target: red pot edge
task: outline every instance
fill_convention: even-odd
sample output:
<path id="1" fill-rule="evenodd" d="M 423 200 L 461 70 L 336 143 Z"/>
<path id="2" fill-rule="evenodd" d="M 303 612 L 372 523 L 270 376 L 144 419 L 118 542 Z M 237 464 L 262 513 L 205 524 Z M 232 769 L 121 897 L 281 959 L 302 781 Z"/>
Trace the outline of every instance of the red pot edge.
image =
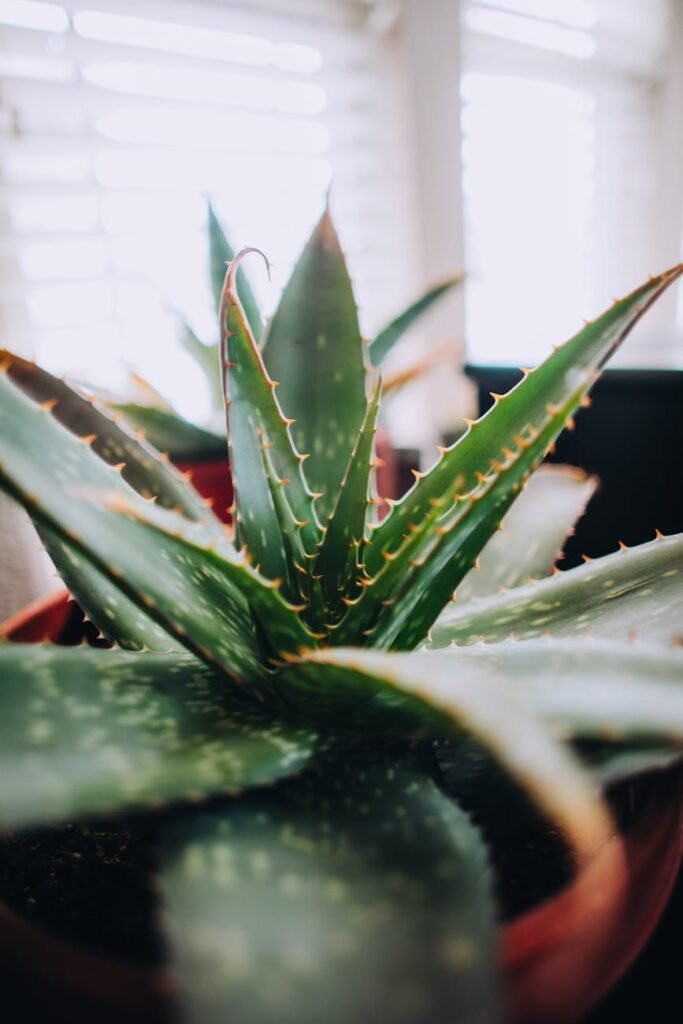
<path id="1" fill-rule="evenodd" d="M 508 988 L 506 1001 L 507 1019 L 518 1024 L 567 1024 L 578 1020 L 624 976 L 650 938 L 666 906 L 677 878 L 683 853 L 683 789 L 680 770 L 661 773 L 661 789 L 644 808 L 630 829 L 612 838 L 581 871 L 574 882 L 555 897 L 504 926 L 501 938 L 501 961 Z"/>
<path id="2" fill-rule="evenodd" d="M 53 936 L 47 930 L 32 924 L 0 901 L 0 952 L 4 963 L 34 983 L 39 978 L 38 1000 L 41 1005 L 50 998 L 61 999 L 66 992 L 69 1004 L 74 1003 L 76 1020 L 88 1019 L 80 1016 L 84 1010 L 99 1014 L 102 1004 L 110 1004 L 117 1014 L 124 1012 L 134 1014 L 130 1019 L 137 1022 L 139 1013 L 145 1021 L 153 1022 L 168 1004 L 173 991 L 173 975 L 160 969 L 138 967 L 120 962 L 106 955 L 91 953 Z"/>
<path id="3" fill-rule="evenodd" d="M 11 616 L 0 624 L 0 639 L 9 639 L 18 642 L 38 642 L 43 639 L 56 642 L 65 626 L 70 613 L 70 596 L 67 590 L 63 589 L 55 593 L 34 601 Z"/>
<path id="4" fill-rule="evenodd" d="M 195 474 L 204 475 L 218 479 L 229 477 L 230 473 L 230 467 L 226 451 L 226 456 L 197 459 L 174 459 L 173 464 L 178 471 L 182 474 L 189 474 L 190 478 Z"/>
<path id="5" fill-rule="evenodd" d="M 234 498 L 232 478 L 226 450 L 226 456 L 197 460 L 174 460 L 175 467 L 185 478 L 212 509 L 215 515 L 223 522 L 227 524 L 231 522 L 231 508 Z"/>
<path id="6" fill-rule="evenodd" d="M 613 837 L 581 871 L 574 882 L 555 897 L 501 927 L 500 958 L 505 979 L 507 1020 L 520 1024 L 538 1024 L 551 1018 L 555 1024 L 575 1021 L 613 987 L 637 957 L 649 939 L 671 895 L 683 854 L 683 790 L 679 773 L 669 773 L 660 801 L 647 808 L 628 832 Z M 22 963 L 28 963 L 36 950 L 51 979 L 63 983 L 64 979 L 89 992 L 105 993 L 121 1006 L 142 1000 L 149 1005 L 168 996 L 170 983 L 164 972 L 130 967 L 109 958 L 86 953 L 25 922 L 19 915 L 0 904 L 0 950 L 21 954 Z M 27 640 L 31 634 L 56 642 L 70 614 L 70 598 L 65 590 L 33 603 L 0 625 L 0 638 Z M 635 880 L 651 877 L 656 863 L 656 885 L 647 889 L 649 899 L 642 899 Z M 591 982 L 577 987 L 577 974 L 592 974 Z M 543 1000 L 552 997 L 554 1009 L 546 1008 Z M 557 1005 L 565 1006 L 566 1016 L 558 1015 Z M 558 988 L 569 994 L 558 1000 Z M 8 932 L 14 937 L 7 943 Z"/>
<path id="7" fill-rule="evenodd" d="M 106 956 L 90 953 L 51 935 L 48 930 L 35 926 L 0 901 L 0 955 L 5 964 L 12 964 L 22 976 L 31 977 L 38 973 L 50 995 L 57 999 L 65 992 L 73 995 L 75 1020 L 99 1017 L 103 1002 L 111 1003 L 117 1014 L 125 1013 L 127 1019 L 152 1023 L 167 1004 L 172 990 L 172 978 L 165 971 L 135 967 Z M 31 603 L 0 624 L 0 638 L 18 642 L 58 641 L 76 606 L 65 589 Z M 41 991 L 39 998 L 41 1004 L 48 997 Z"/>

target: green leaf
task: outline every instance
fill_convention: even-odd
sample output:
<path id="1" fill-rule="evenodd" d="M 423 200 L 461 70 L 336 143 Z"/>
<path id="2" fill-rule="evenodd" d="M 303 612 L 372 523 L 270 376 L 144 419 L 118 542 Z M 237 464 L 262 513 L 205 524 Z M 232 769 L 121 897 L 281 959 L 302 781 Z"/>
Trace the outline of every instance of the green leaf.
<path id="1" fill-rule="evenodd" d="M 262 454 L 265 472 L 274 508 L 279 524 L 286 575 L 281 588 L 283 595 L 294 603 L 312 629 L 317 631 L 316 636 L 322 638 L 325 632 L 326 615 L 322 590 L 317 573 L 312 573 L 307 567 L 311 561 L 303 546 L 300 527 L 294 517 L 286 496 L 286 483 L 278 478 L 273 465 L 270 446 L 262 440 Z M 273 543 L 278 539 L 274 536 Z"/>
<path id="2" fill-rule="evenodd" d="M 372 500 L 370 488 L 375 438 L 381 388 L 378 382 L 368 408 L 366 416 L 355 444 L 333 509 L 329 516 L 318 559 L 315 564 L 315 573 L 322 578 L 323 589 L 333 616 L 338 619 L 344 611 L 343 598 L 355 594 L 365 538 L 365 527 L 368 510 Z"/>
<path id="3" fill-rule="evenodd" d="M 533 640 L 521 643 L 513 641 L 414 655 L 417 659 L 429 658 L 437 675 L 451 673 L 463 688 L 475 688 L 492 683 L 514 698 L 516 706 L 543 722 L 555 736 L 564 740 L 596 739 L 606 741 L 656 741 L 680 747 L 683 743 L 683 653 L 673 650 L 669 652 L 604 640 L 573 636 L 565 639 Z"/>
<path id="4" fill-rule="evenodd" d="M 556 414 L 547 408 L 556 409 L 565 404 L 578 405 L 596 378 L 597 373 L 623 340 L 642 314 L 683 271 L 683 267 L 678 267 L 653 279 L 613 306 L 564 345 L 556 349 L 546 361 L 533 371 L 525 373 L 524 379 L 501 399 L 450 448 L 446 450 L 430 472 L 414 486 L 374 533 L 368 553 L 368 571 L 381 568 L 382 552 L 395 550 L 400 544 L 403 533 L 428 513 L 435 514 L 432 502 L 441 502 L 439 509 L 450 503 L 454 491 L 464 493 L 478 485 L 477 473 L 490 474 L 494 461 L 505 460 L 504 447 L 509 446 L 525 450 L 534 435 L 542 431 Z"/>
<path id="5" fill-rule="evenodd" d="M 161 588 L 158 597 L 149 606 L 154 614 L 157 600 L 162 602 L 158 613 L 163 623 L 169 621 L 175 624 L 174 631 L 189 648 L 211 662 L 221 665 L 230 673 L 238 671 L 230 660 L 237 655 L 224 641 L 225 630 L 230 625 L 229 633 L 233 632 L 241 617 L 233 625 L 229 615 L 242 611 L 239 599 L 262 627 L 262 634 L 270 644 L 264 653 L 277 658 L 285 653 L 316 646 L 316 639 L 276 584 L 266 580 L 248 564 L 248 560 L 226 539 L 216 536 L 207 547 L 204 535 L 192 524 L 167 511 L 125 501 L 117 496 L 109 500 L 105 494 L 101 499 L 112 514 L 121 517 L 120 525 L 111 524 L 113 529 L 124 530 L 124 522 L 143 550 L 148 546 L 166 566 L 168 597 Z M 204 647 L 194 644 L 200 633 L 207 637 Z M 174 585 L 178 590 L 178 605 L 174 607 L 172 596 Z M 253 665 L 252 674 L 245 677 L 253 681 Z M 194 605 L 189 601 L 194 595 Z"/>
<path id="6" fill-rule="evenodd" d="M 523 381 L 503 398 L 450 449 L 376 528 L 365 549 L 364 564 L 371 581 L 341 623 L 332 639 L 340 645 L 355 642 L 361 634 L 373 646 L 410 649 L 422 639 L 495 530 L 527 479 L 581 403 L 602 366 L 644 312 L 683 271 L 683 265 L 651 281 L 620 302 L 551 355 L 536 371 L 528 371 Z"/>
<path id="7" fill-rule="evenodd" d="M 119 588 L 90 562 L 79 548 L 70 543 L 65 537 L 43 523 L 40 527 L 40 535 L 49 555 L 58 567 L 61 578 L 87 617 L 93 621 L 106 639 L 126 649 L 135 650 L 147 649 L 158 651 L 181 650 L 185 649 L 171 635 L 153 620 L 137 605 L 123 594 Z"/>
<path id="8" fill-rule="evenodd" d="M 45 412 L 50 413 L 76 437 L 86 437 L 94 453 L 109 464 L 125 463 L 121 471 L 122 478 L 147 498 L 155 497 L 162 506 L 179 508 L 189 518 L 207 520 L 207 511 L 194 492 L 186 486 L 181 476 L 152 450 L 132 436 L 108 416 L 64 383 L 33 364 L 6 352 L 0 358 L 6 369 L 7 378 L 35 403 L 47 405 Z M 62 578 L 85 612 L 109 640 L 134 649 L 145 647 L 158 650 L 168 650 L 177 646 L 171 636 L 133 603 L 85 557 L 64 532 L 53 530 L 43 521 L 39 524 L 41 537 Z"/>
<path id="9" fill-rule="evenodd" d="M 430 745 L 430 753 L 438 772 L 437 777 L 439 785 L 456 803 L 473 816 L 489 849 L 493 872 L 497 882 L 496 890 L 499 919 L 508 919 L 539 905 L 571 882 L 574 873 L 570 853 L 562 837 L 548 820 L 541 815 L 525 793 L 485 749 L 470 737 L 454 741 L 438 741 Z"/>
<path id="10" fill-rule="evenodd" d="M 269 373 L 279 384 L 278 399 L 286 416 L 294 419 L 292 436 L 297 449 L 308 456 L 306 475 L 314 491 L 321 494 L 316 506 L 322 519 L 329 515 L 366 412 L 363 347 L 351 285 L 341 248 L 329 214 L 326 210 L 306 246 L 285 289 L 264 340 L 264 359 Z"/>
<path id="11" fill-rule="evenodd" d="M 278 557 L 284 568 L 283 588 L 290 601 L 308 603 L 311 579 L 306 568 L 307 557 L 296 521 L 287 500 L 285 492 L 286 486 L 285 482 L 279 479 L 272 462 L 269 444 L 262 436 L 260 441 L 264 472 L 269 489 L 274 512 L 279 524 L 279 532 L 272 535 L 269 539 L 269 544 L 279 547 Z"/>
<path id="12" fill-rule="evenodd" d="M 7 351 L 0 350 L 0 371 L 4 371 L 11 382 L 37 404 L 45 404 L 56 420 L 76 436 L 86 439 L 94 452 L 107 464 L 120 467 L 123 479 L 146 499 L 154 498 L 164 507 L 178 509 L 191 519 L 204 520 L 209 514 L 194 490 L 188 487 L 180 474 L 150 446 L 127 430 L 116 419 L 79 394 L 65 383 L 34 364 Z M 161 410 L 147 410 L 162 414 Z"/>
<path id="13" fill-rule="evenodd" d="M 683 534 L 657 540 L 601 558 L 555 576 L 473 604 L 454 605 L 446 609 L 432 628 L 427 646 L 432 649 L 474 643 L 481 639 L 489 643 L 499 642 L 512 634 L 519 641 L 551 633 L 555 636 L 568 636 L 586 630 L 596 637 L 615 638 L 637 637 L 640 642 L 663 644 L 679 643 L 683 638 L 681 619 L 683 611 L 683 538 Z"/>
<path id="14" fill-rule="evenodd" d="M 518 701 L 515 687 L 506 685 L 506 679 L 479 672 L 476 685 L 465 678 L 454 658 L 429 652 L 406 655 L 367 651 L 359 648 L 327 649 L 304 653 L 274 677 L 274 685 L 289 705 L 314 721 L 380 735 L 394 735 L 409 739 L 456 739 L 469 734 L 486 747 L 512 778 L 524 787 L 535 804 L 567 837 L 579 858 L 591 857 L 610 832 L 605 813 L 579 763 L 561 743 L 557 742 L 541 719 Z"/>
<path id="15" fill-rule="evenodd" d="M 579 754 L 601 786 L 606 787 L 640 776 L 648 772 L 671 770 L 683 757 L 682 751 L 660 743 L 630 743 L 589 743 L 590 749 L 586 749 L 586 744 L 579 744 Z"/>
<path id="16" fill-rule="evenodd" d="M 224 435 L 215 434 L 185 419 L 177 413 L 129 402 L 116 404 L 112 406 L 124 416 L 127 423 L 144 434 L 145 439 L 159 451 L 166 453 L 174 460 L 200 460 L 225 457 L 227 470 L 227 443 Z"/>
<path id="17" fill-rule="evenodd" d="M 179 975 L 183 1017 L 199 1024 L 217 1024 L 232 1020 L 245 1024 L 343 1024 L 372 1020 L 379 1014 L 397 1024 L 491 1024 L 498 1020 L 499 996 L 494 964 L 495 923 L 485 848 L 468 818 L 413 766 L 360 759 L 324 766 L 278 788 L 277 794 L 251 796 L 213 813 L 168 826 L 162 850 L 162 890 L 170 915 L 172 959 Z"/>
<path id="18" fill-rule="evenodd" d="M 227 238 L 210 202 L 208 208 L 209 247 L 211 284 L 217 313 L 219 312 L 227 264 L 235 258 L 235 253 Z M 257 342 L 261 339 L 263 328 L 261 315 L 244 270 L 240 267 L 237 273 L 236 286 L 239 297 L 252 333 Z"/>
<path id="19" fill-rule="evenodd" d="M 559 556 L 562 546 L 574 523 L 581 516 L 597 485 L 596 480 L 573 468 L 547 465 L 541 467 L 528 481 L 524 491 L 510 509 L 503 523 L 501 532 L 494 535 L 481 552 L 478 567 L 468 574 L 457 589 L 456 598 L 459 603 L 495 594 L 500 590 L 516 587 L 532 578 L 548 577 Z"/>
<path id="20" fill-rule="evenodd" d="M 273 588 L 248 565 L 246 556 L 232 548 L 220 523 L 210 517 L 198 524 L 143 500 L 85 444 L 60 425 L 47 409 L 36 405 L 9 380 L 7 373 L 0 373 L 0 485 L 21 502 L 38 525 L 47 525 L 85 557 L 86 567 L 92 564 L 152 618 L 195 653 L 218 664 L 240 679 L 252 681 L 262 676 L 261 651 L 257 643 L 249 604 L 269 610 L 264 616 L 270 630 L 307 635 L 304 626 Z M 160 517 L 180 537 L 164 536 L 146 518 Z M 191 538 L 193 549 L 188 551 L 186 539 Z"/>
<path id="21" fill-rule="evenodd" d="M 368 352 L 371 363 L 375 367 L 379 366 L 386 356 L 403 336 L 414 324 L 425 313 L 445 294 L 455 287 L 461 285 L 464 279 L 464 275 L 458 275 L 447 279 L 431 287 L 380 331 L 369 345 Z"/>
<path id="22" fill-rule="evenodd" d="M 309 761 L 317 746 L 316 734 L 310 727 L 273 718 L 258 705 L 240 694 L 229 680 L 188 655 L 135 654 L 121 651 L 6 644 L 0 646 L 0 827 L 10 828 L 145 807 L 218 793 L 235 793 L 300 771 Z"/>
<path id="23" fill-rule="evenodd" d="M 225 283 L 221 320 L 222 327 L 230 461 L 236 498 L 236 520 L 239 536 L 263 574 L 271 579 L 282 579 L 287 575 L 279 532 L 280 526 L 266 474 L 261 443 L 268 443 L 271 462 L 278 479 L 282 480 L 287 502 L 299 527 L 304 551 L 313 555 L 322 532 L 315 513 L 313 498 L 307 486 L 301 464 L 303 460 L 292 444 L 288 423 L 283 416 L 274 393 L 275 386 L 268 376 L 235 291 L 235 276 L 239 257 L 231 263 Z"/>
<path id="24" fill-rule="evenodd" d="M 212 406 L 214 411 L 223 413 L 223 393 L 220 368 L 220 355 L 218 343 L 206 344 L 201 340 L 187 323 L 183 321 L 183 332 L 181 336 L 181 344 L 203 372 L 210 389 Z"/>

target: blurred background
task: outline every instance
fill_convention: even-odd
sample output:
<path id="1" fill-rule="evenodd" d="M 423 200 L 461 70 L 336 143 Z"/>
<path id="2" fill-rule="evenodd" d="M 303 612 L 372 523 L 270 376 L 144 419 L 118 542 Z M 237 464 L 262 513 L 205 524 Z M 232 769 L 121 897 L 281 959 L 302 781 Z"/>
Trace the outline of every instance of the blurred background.
<path id="1" fill-rule="evenodd" d="M 432 282 L 465 268 L 466 286 L 443 300 L 391 357 L 395 371 L 433 350 L 442 353 L 437 368 L 392 400 L 388 425 L 395 446 L 424 450 L 482 404 L 490 385 L 499 391 L 516 379 L 510 368 L 534 364 L 612 300 L 682 257 L 683 209 L 683 0 L 8 0 L 0 0 L 0 336 L 4 345 L 74 378 L 117 394 L 127 391 L 133 370 L 147 379 L 186 416 L 201 423 L 210 404 L 205 378 L 178 341 L 181 316 L 208 342 L 217 336 L 208 272 L 207 199 L 211 200 L 234 246 L 257 245 L 273 262 L 270 283 L 259 264 L 247 267 L 253 288 L 268 314 L 329 194 L 368 336 Z M 683 506 L 671 464 L 683 427 L 683 289 L 661 301 L 625 347 L 598 400 L 557 454 L 602 477 L 589 532 L 575 537 L 576 549 L 598 554 L 616 547 L 617 533 L 631 543 L 649 539 L 654 528 L 683 529 Z M 0 495 L 0 619 L 53 584 L 25 518 Z M 623 989 L 594 1021 L 630 1019 L 636 1005 L 651 1013 L 653 989 L 664 1007 L 678 980 L 661 967 L 680 936 L 681 892 L 658 939 Z"/>
<path id="2" fill-rule="evenodd" d="M 179 313 L 208 342 L 217 334 L 207 266 L 206 201 L 210 198 L 234 245 L 258 245 L 272 260 L 272 281 L 256 263 L 247 270 L 265 311 L 270 312 L 327 195 L 350 265 L 365 331 L 370 334 L 435 280 L 466 268 L 466 287 L 444 299 L 394 354 L 391 368 L 399 370 L 432 347 L 447 355 L 430 375 L 405 389 L 390 405 L 389 428 L 395 445 L 424 450 L 474 409 L 476 394 L 459 372 L 464 363 L 511 368 L 535 363 L 618 295 L 680 258 L 683 218 L 683 5 L 682 0 L 248 0 L 0 0 L 0 333 L 3 344 L 61 373 L 116 393 L 126 392 L 132 370 L 146 378 L 186 416 L 201 422 L 208 408 L 207 381 L 179 342 Z M 660 303 L 618 357 L 630 367 L 672 369 L 683 363 L 683 303 L 674 295 Z"/>
<path id="3" fill-rule="evenodd" d="M 125 386 L 128 365 L 149 377 L 189 416 L 202 418 L 204 380 L 177 342 L 177 309 L 207 338 L 216 331 L 206 269 L 206 197 L 210 196 L 234 243 L 260 246 L 273 262 L 272 285 L 255 265 L 252 284 L 269 311 L 332 185 L 331 205 L 350 262 L 366 332 L 370 332 L 431 280 L 467 267 L 466 302 L 453 299 L 422 332 L 433 343 L 466 341 L 469 362 L 510 365 L 535 363 L 608 301 L 680 257 L 682 211 L 683 5 L 676 0 L 125 0 L 0 0 L 0 319 L 4 342 L 46 364 L 115 390 Z M 678 365 L 683 307 L 673 299 L 648 320 L 647 331 L 625 349 L 624 359 L 641 366 Z"/>

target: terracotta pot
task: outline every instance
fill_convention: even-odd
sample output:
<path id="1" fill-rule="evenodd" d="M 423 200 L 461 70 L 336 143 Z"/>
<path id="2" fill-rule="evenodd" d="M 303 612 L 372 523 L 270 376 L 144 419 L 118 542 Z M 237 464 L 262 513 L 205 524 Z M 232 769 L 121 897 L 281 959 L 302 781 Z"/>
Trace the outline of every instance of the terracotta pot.
<path id="1" fill-rule="evenodd" d="M 654 776 L 623 834 L 615 835 L 565 890 L 535 909 L 501 928 L 501 963 L 504 975 L 506 1018 L 516 1024 L 574 1024 L 619 980 L 649 939 L 672 891 L 683 852 L 683 783 L 680 771 L 670 771 Z M 10 984 L 20 991 L 26 1021 L 33 1006 L 49 1007 L 52 1020 L 115 1022 L 122 1021 L 150 1024 L 169 1019 L 171 985 L 161 971 L 136 969 L 78 950 L 50 936 L 0 905 L 0 959 Z M 59 643 L 65 628 L 78 626 L 79 608 L 63 593 L 33 605 L 0 627 L 0 635 L 19 641 L 46 639 Z"/>
<path id="2" fill-rule="evenodd" d="M 233 502 L 233 489 L 231 475 L 227 457 L 208 460 L 179 461 L 174 464 L 184 474 L 201 496 L 209 501 L 214 512 L 223 522 L 230 523 L 232 518 L 229 510 Z"/>
<path id="3" fill-rule="evenodd" d="M 44 640 L 56 643 L 61 642 L 70 617 L 77 607 L 70 599 L 67 590 L 62 590 L 50 596 L 33 602 L 0 625 L 0 639 L 10 639 L 16 642 L 39 642 Z"/>
<path id="4" fill-rule="evenodd" d="M 398 461 L 397 454 L 381 426 L 376 433 L 376 455 L 379 463 L 377 471 L 376 485 L 378 494 L 382 497 L 397 499 L 400 495 L 398 477 Z M 380 509 L 380 516 L 388 510 L 388 505 Z"/>
<path id="5" fill-rule="evenodd" d="M 554 898 L 513 921 L 502 929 L 501 959 L 506 985 L 507 1019 L 518 1024 L 574 1024 L 618 982 L 646 944 L 664 910 L 676 880 L 683 853 L 683 778 L 678 770 L 653 776 L 647 797 L 622 835 L 615 835 L 569 886 Z"/>

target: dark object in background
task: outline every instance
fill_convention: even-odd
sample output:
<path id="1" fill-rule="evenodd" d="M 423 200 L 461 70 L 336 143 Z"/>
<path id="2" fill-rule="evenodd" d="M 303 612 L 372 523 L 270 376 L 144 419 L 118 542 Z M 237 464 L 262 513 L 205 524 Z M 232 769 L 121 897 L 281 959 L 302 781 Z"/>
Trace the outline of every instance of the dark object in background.
<path id="1" fill-rule="evenodd" d="M 653 539 L 656 528 L 667 534 L 683 531 L 683 489 L 680 484 L 680 452 L 683 445 L 683 372 L 652 370 L 607 370 L 592 391 L 592 405 L 577 416 L 575 431 L 564 431 L 550 460 L 578 466 L 599 477 L 600 485 L 586 515 L 577 525 L 575 536 L 568 540 L 562 567 L 568 568 L 580 563 L 582 554 L 596 557 L 617 550 L 620 540 L 630 546 Z M 470 366 L 465 371 L 478 387 L 480 414 L 492 404 L 489 392 L 506 393 L 522 376 L 515 368 Z"/>
<path id="2" fill-rule="evenodd" d="M 416 449 L 403 448 L 396 450 L 396 496 L 402 496 L 415 483 L 414 470 L 419 470 L 420 466 L 420 452 Z"/>
<path id="3" fill-rule="evenodd" d="M 592 405 L 577 416 L 575 431 L 562 433 L 551 461 L 576 465 L 600 478 L 600 486 L 586 513 L 566 545 L 562 568 L 569 568 L 580 563 L 582 553 L 595 557 L 617 550 L 620 540 L 630 546 L 653 539 L 656 528 L 665 534 L 683 532 L 683 495 L 681 461 L 683 445 L 683 372 L 652 370 L 607 370 L 592 391 Z M 669 906 L 652 939 L 623 981 L 586 1019 L 586 1024 L 625 1024 L 645 1020 L 653 1011 L 652 994 L 656 993 L 656 1024 L 672 1024 L 683 1019 L 679 959 L 683 928 L 683 876 L 682 872 Z M 489 392 L 506 393 L 522 376 L 515 368 L 470 366 L 465 372 L 477 384 L 480 415 L 493 403 Z"/>

